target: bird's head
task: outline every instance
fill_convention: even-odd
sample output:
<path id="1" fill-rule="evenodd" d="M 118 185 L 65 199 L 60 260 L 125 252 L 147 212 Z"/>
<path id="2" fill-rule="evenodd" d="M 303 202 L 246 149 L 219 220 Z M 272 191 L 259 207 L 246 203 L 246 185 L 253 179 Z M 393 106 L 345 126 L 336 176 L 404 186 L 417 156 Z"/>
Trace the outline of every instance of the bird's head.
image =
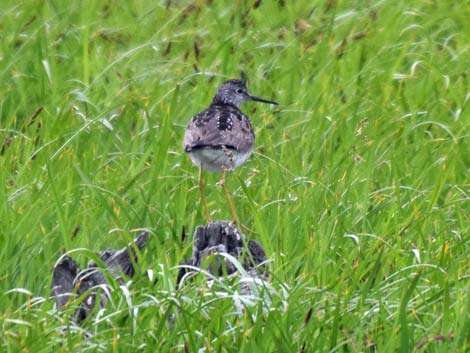
<path id="1" fill-rule="evenodd" d="M 213 100 L 213 104 L 231 104 L 237 107 L 240 107 L 240 105 L 249 100 L 254 101 L 277 105 L 277 102 L 268 100 L 255 96 L 254 96 L 249 93 L 245 84 L 242 80 L 233 80 L 225 81 L 219 86 L 216 94 Z"/>

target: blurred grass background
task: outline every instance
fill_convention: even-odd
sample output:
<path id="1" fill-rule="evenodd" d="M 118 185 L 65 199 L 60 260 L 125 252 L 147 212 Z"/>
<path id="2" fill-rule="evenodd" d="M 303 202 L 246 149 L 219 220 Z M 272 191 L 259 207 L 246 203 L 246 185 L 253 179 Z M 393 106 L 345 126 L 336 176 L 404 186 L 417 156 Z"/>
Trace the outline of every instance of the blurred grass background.
<path id="1" fill-rule="evenodd" d="M 0 285 L 2 320 L 1 343 L 3 352 L 95 351 L 342 352 L 464 352 L 470 351 L 470 239 L 470 170 L 469 69 L 470 5 L 468 1 L 242 1 L 76 1 L 7 1 L 0 4 Z M 248 103 L 242 108 L 252 119 L 257 135 L 255 155 L 227 179 L 241 219 L 269 254 L 274 294 L 268 311 L 261 300 L 234 315 L 235 291 L 227 297 L 186 289 L 175 291 L 176 264 L 191 255 L 191 233 L 204 219 L 197 186 L 197 170 L 181 150 L 182 137 L 189 118 L 209 104 L 219 82 L 247 74 L 250 92 L 282 103 L 276 109 Z M 62 252 L 78 248 L 97 250 L 122 247 L 143 227 L 154 233 L 129 293 L 116 288 L 103 320 L 90 320 L 82 330 L 72 327 L 67 313 L 56 312 L 48 298 L 52 267 Z M 217 182 L 219 176 L 206 174 L 209 205 L 216 220 L 231 217 Z M 173 328 L 166 324 L 170 312 L 177 313 Z M 153 270 L 158 281 L 147 278 L 148 269 Z"/>

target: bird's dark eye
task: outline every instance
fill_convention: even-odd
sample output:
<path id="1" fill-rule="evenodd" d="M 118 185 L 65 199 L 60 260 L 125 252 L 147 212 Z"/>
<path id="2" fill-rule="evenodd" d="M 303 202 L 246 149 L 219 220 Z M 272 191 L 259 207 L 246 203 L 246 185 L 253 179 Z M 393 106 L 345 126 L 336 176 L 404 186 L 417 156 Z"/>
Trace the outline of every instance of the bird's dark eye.
<path id="1" fill-rule="evenodd" d="M 235 92 L 239 93 L 243 93 L 243 90 L 241 89 L 237 89 L 237 91 Z"/>

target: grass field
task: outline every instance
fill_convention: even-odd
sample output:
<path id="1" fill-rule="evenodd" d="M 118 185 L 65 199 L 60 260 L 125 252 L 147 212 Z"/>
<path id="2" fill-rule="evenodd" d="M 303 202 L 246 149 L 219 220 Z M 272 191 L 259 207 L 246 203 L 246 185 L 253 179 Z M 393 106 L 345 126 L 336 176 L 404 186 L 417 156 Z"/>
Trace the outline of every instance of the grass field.
<path id="1" fill-rule="evenodd" d="M 470 352 L 470 130 L 469 109 L 470 5 L 468 1 L 397 0 L 369 1 L 208 1 L 8 1 L 0 4 L 0 337 L 3 352 Z M 197 185 L 197 170 L 181 150 L 183 131 L 190 117 L 209 104 L 219 82 L 238 77 L 245 72 L 251 93 L 281 102 L 277 108 L 248 102 L 242 109 L 251 117 L 258 136 L 254 156 L 227 179 L 241 220 L 264 247 L 269 258 L 272 288 L 249 298 L 238 294 L 236 283 L 218 283 L 212 289 L 174 288 L 178 263 L 191 255 L 191 235 L 197 225 L 205 223 Z M 70 249 L 83 266 L 90 258 L 90 251 L 123 247 L 143 228 L 152 232 L 148 248 L 141 255 L 136 276 L 126 289 L 114 283 L 112 297 L 105 309 L 77 327 L 68 319 L 74 308 L 56 312 L 50 299 L 51 271 L 59 256 Z M 229 219 L 230 215 L 215 174 L 206 174 L 208 203 L 214 219 Z"/>

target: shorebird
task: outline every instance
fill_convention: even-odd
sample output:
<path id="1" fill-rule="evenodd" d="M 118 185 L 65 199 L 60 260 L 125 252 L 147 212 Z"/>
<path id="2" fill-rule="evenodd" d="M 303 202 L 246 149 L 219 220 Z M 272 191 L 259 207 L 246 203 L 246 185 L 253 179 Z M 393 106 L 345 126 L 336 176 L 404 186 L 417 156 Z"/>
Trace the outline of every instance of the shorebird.
<path id="1" fill-rule="evenodd" d="M 184 150 L 199 169 L 199 180 L 198 184 L 204 209 L 206 221 L 210 223 L 210 217 L 204 190 L 203 170 L 222 173 L 220 184 L 222 188 L 232 214 L 232 223 L 239 223 L 233 203 L 225 185 L 226 172 L 232 171 L 246 161 L 251 155 L 253 151 L 255 136 L 252 125 L 249 119 L 240 109 L 241 104 L 247 101 L 254 101 L 277 105 L 276 102 L 251 95 L 248 91 L 245 83 L 239 80 L 229 80 L 220 85 L 209 107 L 195 115 L 189 122 L 186 129 L 183 145 Z"/>

